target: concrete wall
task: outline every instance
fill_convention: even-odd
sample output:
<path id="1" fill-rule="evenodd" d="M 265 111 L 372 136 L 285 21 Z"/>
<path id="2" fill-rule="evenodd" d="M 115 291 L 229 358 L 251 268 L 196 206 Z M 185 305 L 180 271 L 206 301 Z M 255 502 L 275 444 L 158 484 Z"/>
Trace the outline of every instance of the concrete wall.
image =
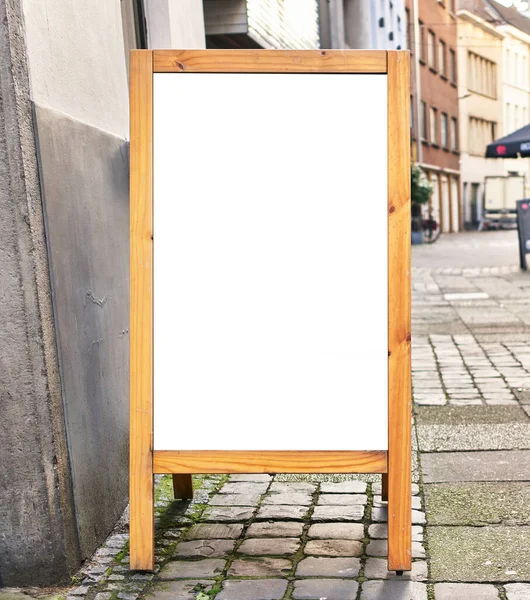
<path id="1" fill-rule="evenodd" d="M 120 0 L 106 0 L 102 2 L 73 2 L 69 0 L 56 0 L 52 3 L 39 0 L 23 0 L 26 42 L 29 67 L 32 99 L 43 106 L 48 106 L 86 123 L 124 138 L 128 136 L 128 88 Z"/>
<path id="2" fill-rule="evenodd" d="M 128 88 L 120 1 L 73 3 L 69 0 L 50 2 L 23 0 L 25 29 L 31 98 L 35 104 L 35 119 L 46 224 L 60 366 L 78 539 L 82 558 L 88 557 L 111 530 L 127 504 L 128 488 L 128 162 L 126 139 L 128 128 Z"/>
<path id="3" fill-rule="evenodd" d="M 147 25 L 148 44 L 150 48 L 205 48 L 205 32 L 202 0 L 145 0 L 145 10 Z"/>
<path id="4" fill-rule="evenodd" d="M 35 149 L 20 0 L 0 1 L 0 294 L 0 411 L 2 415 L 0 434 L 0 587 L 12 585 L 40 585 L 62 580 L 77 566 L 80 559 L 76 529 L 55 338 L 45 235 Z"/>

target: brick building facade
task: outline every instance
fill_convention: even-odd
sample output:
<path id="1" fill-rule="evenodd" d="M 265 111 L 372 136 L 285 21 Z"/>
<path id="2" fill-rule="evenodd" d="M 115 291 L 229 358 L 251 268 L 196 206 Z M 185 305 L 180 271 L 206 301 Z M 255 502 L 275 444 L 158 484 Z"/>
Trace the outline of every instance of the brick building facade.
<path id="1" fill-rule="evenodd" d="M 457 231 L 461 228 L 462 216 L 460 197 L 460 180 L 458 126 L 457 51 L 457 31 L 456 0 L 406 0 L 408 46 L 411 50 L 412 72 L 411 99 L 412 147 L 413 159 L 419 163 L 435 187 L 429 209 L 432 215 L 439 223 L 444 232 Z"/>

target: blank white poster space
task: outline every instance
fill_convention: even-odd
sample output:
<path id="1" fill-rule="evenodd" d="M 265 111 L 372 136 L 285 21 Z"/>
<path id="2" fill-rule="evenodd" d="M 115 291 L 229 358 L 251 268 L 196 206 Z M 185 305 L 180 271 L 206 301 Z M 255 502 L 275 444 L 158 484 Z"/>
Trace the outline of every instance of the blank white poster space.
<path id="1" fill-rule="evenodd" d="M 385 75 L 276 74 L 154 74 L 154 448 L 158 450 L 380 450 L 387 449 L 387 81 Z"/>

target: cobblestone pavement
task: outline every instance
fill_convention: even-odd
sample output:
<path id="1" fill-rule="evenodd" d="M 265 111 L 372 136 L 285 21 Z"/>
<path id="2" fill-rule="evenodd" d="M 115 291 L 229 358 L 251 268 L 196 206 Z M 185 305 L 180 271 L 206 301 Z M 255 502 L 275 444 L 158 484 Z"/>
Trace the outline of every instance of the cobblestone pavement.
<path id="1" fill-rule="evenodd" d="M 530 600 L 530 277 L 509 266 L 488 266 L 483 262 L 491 250 L 489 244 L 473 268 L 463 268 L 447 257 L 445 266 L 439 264 L 448 250 L 436 245 L 421 249 L 421 266 L 413 268 L 413 392 L 414 398 L 413 571 L 400 577 L 386 571 L 387 534 L 385 504 L 381 502 L 380 476 L 196 476 L 194 502 L 173 502 L 170 476 L 158 477 L 156 507 L 156 574 L 130 572 L 128 567 L 126 518 L 79 573 L 74 587 L 59 592 L 69 600 L 133 600 L 144 596 L 152 600 L 324 600 Z M 0 592 L 0 600 L 24 600 L 21 594 L 35 591 Z M 432 252 L 433 269 L 425 266 L 426 252 Z M 474 235 L 472 244 L 480 249 L 480 239 Z"/>

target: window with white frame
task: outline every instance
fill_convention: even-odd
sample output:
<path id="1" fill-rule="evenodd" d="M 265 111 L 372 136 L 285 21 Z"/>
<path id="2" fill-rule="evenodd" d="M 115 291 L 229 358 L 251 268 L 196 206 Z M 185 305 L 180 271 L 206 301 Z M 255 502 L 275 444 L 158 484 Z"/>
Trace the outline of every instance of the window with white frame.
<path id="1" fill-rule="evenodd" d="M 430 143 L 434 145 L 438 144 L 438 118 L 437 109 L 431 107 L 429 112 L 430 128 Z"/>
<path id="2" fill-rule="evenodd" d="M 449 142 L 448 137 L 449 133 L 448 128 L 449 128 L 448 121 L 448 115 L 445 113 L 441 113 L 441 144 L 443 148 L 449 148 Z"/>

